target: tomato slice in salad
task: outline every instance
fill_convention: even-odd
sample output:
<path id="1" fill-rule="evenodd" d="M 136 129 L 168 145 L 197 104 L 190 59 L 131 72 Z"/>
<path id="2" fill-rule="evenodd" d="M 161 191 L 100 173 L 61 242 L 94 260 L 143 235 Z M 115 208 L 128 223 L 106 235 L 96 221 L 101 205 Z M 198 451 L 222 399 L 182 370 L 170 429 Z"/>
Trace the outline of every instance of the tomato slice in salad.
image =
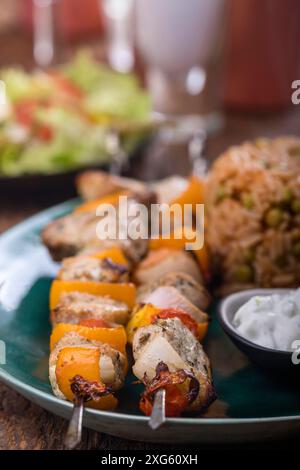
<path id="1" fill-rule="evenodd" d="M 50 77 L 51 77 L 58 89 L 67 94 L 75 98 L 81 98 L 84 96 L 84 92 L 78 87 L 70 80 L 59 73 L 55 71 L 48 71 Z"/>
<path id="2" fill-rule="evenodd" d="M 23 126 L 31 130 L 31 132 L 39 138 L 44 141 L 48 141 L 52 139 L 53 135 L 53 131 L 50 126 L 42 124 L 37 123 L 35 120 L 35 115 L 36 111 L 40 108 L 49 106 L 49 102 L 46 100 L 40 101 L 32 99 L 30 100 L 23 100 L 15 104 L 14 108 L 14 112 L 15 116 L 17 122 Z"/>
<path id="3" fill-rule="evenodd" d="M 14 111 L 16 119 L 18 122 L 26 127 L 30 127 L 32 125 L 34 118 L 34 114 L 37 108 L 38 104 L 36 100 L 23 100 L 17 103 L 16 103 L 14 107 Z"/>
<path id="4" fill-rule="evenodd" d="M 52 107 L 57 102 L 64 101 L 60 95 L 60 91 L 65 96 L 74 99 L 78 104 L 84 95 L 84 93 L 78 87 L 65 77 L 58 73 L 53 71 L 49 71 L 48 74 L 53 81 L 57 92 L 53 97 L 38 97 L 30 99 L 24 99 L 18 102 L 14 106 L 14 114 L 17 122 L 30 130 L 32 134 L 45 141 L 51 140 L 53 136 L 53 129 L 48 125 L 37 122 L 36 117 L 36 112 L 40 109 Z"/>

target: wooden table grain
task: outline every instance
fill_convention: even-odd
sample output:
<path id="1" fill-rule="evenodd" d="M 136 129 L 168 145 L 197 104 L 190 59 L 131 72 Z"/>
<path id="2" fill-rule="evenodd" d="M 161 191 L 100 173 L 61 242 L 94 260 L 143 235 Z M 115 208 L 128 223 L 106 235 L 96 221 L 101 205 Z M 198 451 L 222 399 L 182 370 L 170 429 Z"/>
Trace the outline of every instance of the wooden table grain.
<path id="1" fill-rule="evenodd" d="M 62 449 L 62 438 L 67 426 L 66 421 L 40 408 L 7 387 L 1 384 L 0 389 L 0 449 Z M 245 139 L 263 136 L 273 136 L 285 134 L 300 134 L 300 107 L 293 106 L 290 110 L 280 114 L 260 116 L 245 116 L 233 114 L 226 116 L 226 125 L 222 131 L 209 139 L 206 154 L 209 160 L 213 159 L 230 145 L 239 143 Z M 55 192 L 54 188 L 43 195 L 15 190 L 10 194 L 1 192 L 0 186 L 0 233 L 31 215 L 64 199 L 65 195 Z M 189 170 L 187 159 L 181 154 L 171 153 L 162 157 L 157 150 L 153 149 L 145 154 L 141 159 L 134 162 L 131 174 L 146 179 L 164 176 L 173 172 L 187 174 Z M 80 449 L 117 450 L 140 449 L 152 450 L 159 449 L 180 449 L 174 446 L 166 446 L 128 441 L 85 429 Z"/>

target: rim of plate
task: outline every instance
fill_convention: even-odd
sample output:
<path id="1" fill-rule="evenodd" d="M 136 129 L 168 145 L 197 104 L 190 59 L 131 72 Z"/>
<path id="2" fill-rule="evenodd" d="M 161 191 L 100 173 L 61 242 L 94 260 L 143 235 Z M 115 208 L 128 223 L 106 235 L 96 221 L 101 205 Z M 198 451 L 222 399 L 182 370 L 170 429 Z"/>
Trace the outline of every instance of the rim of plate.
<path id="1" fill-rule="evenodd" d="M 36 214 L 17 224 L 0 235 L 0 248 L 3 243 L 12 236 L 23 230 L 36 224 L 42 227 L 46 223 L 50 221 L 53 214 L 56 218 L 60 216 L 74 205 L 80 202 L 80 198 L 74 198 L 59 204 L 55 205 Z M 291 421 L 295 421 L 300 420 L 300 414 L 288 416 L 244 418 L 188 418 L 184 417 L 180 418 L 167 418 L 167 422 L 174 425 L 182 423 L 193 425 L 205 424 L 209 425 L 232 424 L 238 425 L 243 424 L 265 423 Z M 56 397 L 33 386 L 27 384 L 18 379 L 0 367 L 0 379 L 7 385 L 16 386 L 20 390 L 26 391 L 33 396 L 42 398 L 47 401 L 57 404 L 71 410 L 72 404 Z M 134 414 L 118 413 L 118 412 L 87 409 L 86 412 L 93 416 L 103 416 L 124 421 L 131 421 L 146 422 L 150 419 L 145 416 L 141 416 Z"/>
<path id="2" fill-rule="evenodd" d="M 171 424 L 177 425 L 181 423 L 192 425 L 206 424 L 210 425 L 231 424 L 237 425 L 242 424 L 280 422 L 296 421 L 300 420 L 300 415 L 293 415 L 291 416 L 287 416 L 252 418 L 190 418 L 186 417 L 176 418 L 167 418 L 167 422 Z M 57 397 L 25 383 L 10 374 L 0 367 L 0 379 L 7 385 L 15 385 L 20 390 L 25 391 L 36 397 L 40 397 L 49 402 L 55 403 L 71 410 L 73 405 L 69 402 L 62 400 Z M 106 411 L 87 409 L 85 411 L 93 416 L 106 416 L 106 417 L 123 421 L 130 421 L 147 422 L 150 418 L 134 414 L 120 413 L 112 411 Z"/>

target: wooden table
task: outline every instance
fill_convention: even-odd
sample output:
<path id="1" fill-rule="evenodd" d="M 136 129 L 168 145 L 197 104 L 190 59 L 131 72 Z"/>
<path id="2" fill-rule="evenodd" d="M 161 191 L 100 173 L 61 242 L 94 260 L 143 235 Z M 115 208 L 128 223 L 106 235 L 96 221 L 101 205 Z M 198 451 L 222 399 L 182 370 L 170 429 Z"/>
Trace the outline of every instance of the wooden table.
<path id="1" fill-rule="evenodd" d="M 4 385 L 0 385 L 0 449 L 62 449 L 62 438 L 68 423 L 63 419 L 53 415 L 30 402 Z M 226 127 L 218 134 L 209 139 L 207 149 L 207 156 L 210 160 L 214 158 L 229 145 L 238 143 L 247 138 L 293 133 L 299 135 L 300 127 L 300 105 L 282 114 L 265 116 L 263 117 L 230 115 L 226 116 Z M 0 195 L 0 231 L 2 232 L 27 217 L 51 205 L 64 199 L 65 195 L 59 194 L 34 195 L 15 192 L 13 195 Z M 184 155 L 178 156 L 174 154 L 163 158 L 154 152 L 149 152 L 133 164 L 132 173 L 144 179 L 162 176 L 174 169 L 183 174 L 188 173 L 188 164 Z M 84 430 L 81 449 L 106 449 L 110 450 L 141 449 L 170 449 L 174 446 L 161 446 L 129 441 L 104 435 L 88 430 Z"/>

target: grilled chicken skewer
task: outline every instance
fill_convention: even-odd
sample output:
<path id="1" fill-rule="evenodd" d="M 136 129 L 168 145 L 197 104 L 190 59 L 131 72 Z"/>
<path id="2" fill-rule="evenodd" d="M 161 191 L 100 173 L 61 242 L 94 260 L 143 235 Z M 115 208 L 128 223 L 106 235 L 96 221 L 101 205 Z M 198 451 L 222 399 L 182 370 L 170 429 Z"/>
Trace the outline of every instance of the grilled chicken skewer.
<path id="1" fill-rule="evenodd" d="M 73 308 L 75 310 L 62 313 L 63 305 L 58 306 L 51 316 L 55 321 L 50 343 L 51 351 L 49 366 L 49 372 L 51 384 L 54 392 L 60 398 L 70 399 L 68 385 L 73 393 L 74 408 L 65 440 L 66 447 L 70 449 L 75 448 L 81 440 L 83 407 L 85 403 L 90 402 L 95 407 L 102 409 L 113 409 L 116 405 L 112 395 L 109 402 L 104 402 L 102 398 L 108 396 L 109 392 L 119 389 L 123 385 L 127 369 L 126 346 L 126 334 L 123 327 L 115 324 L 108 323 L 106 319 L 115 320 L 119 319 L 115 314 L 114 305 L 106 305 L 106 311 L 101 315 L 101 310 L 96 311 L 89 303 L 89 309 Z M 97 390 L 97 399 L 93 400 L 89 389 Z M 79 292 L 78 296 L 88 296 Z M 70 383 L 66 385 L 67 378 Z M 99 298 L 94 300 L 99 303 Z M 63 381 L 61 387 L 59 381 Z"/>
<path id="2" fill-rule="evenodd" d="M 65 441 L 65 445 L 70 449 L 75 448 L 81 439 L 83 406 L 86 402 L 91 406 L 102 409 L 114 409 L 117 404 L 115 397 L 110 393 L 119 389 L 123 386 L 126 373 L 126 361 L 125 356 L 108 345 L 95 341 L 90 341 L 75 333 L 68 333 L 57 343 L 50 356 L 49 363 L 49 373 L 51 385 L 55 395 L 62 399 L 74 400 L 74 410 L 66 436 Z"/>
<path id="3" fill-rule="evenodd" d="M 83 406 L 86 404 L 101 409 L 114 409 L 117 405 L 117 401 L 111 392 L 118 390 L 123 386 L 127 370 L 126 345 L 126 336 L 124 327 L 110 324 L 100 319 L 87 318 L 83 321 L 80 315 L 74 315 L 68 318 L 73 323 L 57 323 L 51 336 L 51 352 L 49 362 L 49 375 L 52 388 L 55 395 L 63 399 L 74 400 L 74 409 L 65 440 L 66 448 L 75 448 L 81 439 Z"/>
<path id="4" fill-rule="evenodd" d="M 130 203 L 134 205 L 138 201 L 151 202 L 149 187 L 123 178 L 109 177 L 91 173 L 82 177 L 78 184 L 84 197 L 92 201 L 70 215 L 54 221 L 43 231 L 43 239 L 54 259 L 60 260 L 68 256 L 72 257 L 64 260 L 56 282 L 63 283 L 64 288 L 72 283 L 81 289 L 62 289 L 55 302 L 51 317 L 55 329 L 52 336 L 51 369 L 51 382 L 54 388 L 54 393 L 76 398 L 75 423 L 77 431 L 82 414 L 80 410 L 84 402 L 103 404 L 122 385 L 127 368 L 124 346 L 120 347 L 121 340 L 113 342 L 109 335 L 102 341 L 105 330 L 117 323 L 125 324 L 129 318 L 130 306 L 121 300 L 85 290 L 84 283 L 127 285 L 130 270 L 140 263 L 134 271 L 134 280 L 139 284 L 138 301 L 154 309 L 154 318 L 148 315 L 148 320 L 133 332 L 134 373 L 146 386 L 141 402 L 141 408 L 147 415 L 153 410 L 154 427 L 164 421 L 164 415 L 179 415 L 185 411 L 202 411 L 213 401 L 214 395 L 209 362 L 198 340 L 201 328 L 209 323 L 205 311 L 211 299 L 202 285 L 203 279 L 197 263 L 189 253 L 178 250 L 163 248 L 153 251 L 142 261 L 148 250 L 148 240 L 98 240 L 96 233 L 96 225 L 100 217 L 95 215 L 95 199 L 111 193 L 114 201 L 116 192 L 120 191 L 129 196 Z M 91 379 L 77 374 L 70 378 L 68 384 L 58 379 L 61 365 L 66 363 L 66 370 L 81 371 L 82 358 L 85 354 L 92 356 Z M 97 251 L 117 247 L 129 260 L 128 266 L 106 257 L 96 259 Z M 189 201 L 198 184 L 189 184 L 183 197 L 176 195 L 179 202 Z M 87 332 L 84 328 L 99 331 Z M 72 360 L 68 362 L 68 354 L 71 354 Z M 184 342 L 190 346 L 185 349 Z"/>
<path id="5" fill-rule="evenodd" d="M 209 361 L 200 343 L 191 331 L 178 317 L 157 319 L 153 324 L 141 328 L 136 332 L 133 342 L 133 353 L 135 361 L 133 372 L 146 386 L 140 405 L 142 410 L 149 415 L 152 411 L 155 393 L 163 387 L 166 391 L 166 416 L 178 416 L 184 412 L 202 412 L 211 404 L 215 397 L 211 374 Z"/>
<path id="6" fill-rule="evenodd" d="M 127 304 L 105 296 L 92 295 L 88 293 L 73 291 L 60 295 L 58 303 L 51 312 L 51 319 L 53 326 L 53 330 L 50 343 L 51 353 L 49 361 L 49 375 L 54 394 L 63 399 L 74 400 L 74 409 L 65 440 L 66 448 L 74 448 L 80 442 L 81 436 L 83 408 L 85 404 L 102 409 L 114 409 L 117 403 L 112 393 L 122 387 L 127 370 L 126 345 L 126 333 L 121 324 L 126 323 L 129 315 L 129 308 Z M 116 248 L 90 256 L 79 256 L 63 260 L 62 266 L 55 282 L 71 283 L 75 282 L 82 287 L 89 286 L 89 282 L 104 285 L 117 284 L 128 281 L 128 262 L 120 250 Z"/>
<path id="7" fill-rule="evenodd" d="M 120 276 L 127 275 L 127 271 L 123 265 L 117 265 L 110 260 L 108 265 L 103 263 L 109 260 L 105 257 L 98 255 L 98 257 L 78 257 L 64 260 L 62 267 L 58 274 L 58 279 L 62 279 L 64 284 L 70 282 L 72 288 L 74 279 L 76 280 L 76 286 L 80 286 L 82 290 L 78 292 L 75 290 L 68 293 L 62 293 L 57 304 L 52 310 L 50 316 L 53 329 L 51 340 L 51 349 L 54 350 L 61 341 L 72 334 L 85 337 L 85 340 L 93 340 L 97 339 L 104 343 L 108 343 L 121 352 L 125 353 L 126 336 L 124 328 L 120 326 L 126 323 L 128 319 L 130 311 L 128 304 L 114 299 L 108 296 L 94 295 L 83 291 L 90 286 L 89 279 L 106 280 L 111 280 L 120 281 Z M 97 286 L 110 287 L 113 283 L 104 284 L 96 283 Z"/>
<path id="8" fill-rule="evenodd" d="M 122 331 L 115 329 L 114 342 L 107 326 L 117 323 L 125 324 L 129 317 L 129 309 L 127 304 L 107 296 L 94 295 L 91 291 L 91 286 L 80 284 L 80 291 L 77 292 L 74 281 L 81 283 L 85 282 L 114 284 L 128 281 L 130 264 L 123 255 L 124 252 L 133 264 L 140 260 L 147 250 L 148 244 L 145 240 L 124 240 L 119 242 L 108 240 L 99 240 L 96 231 L 96 226 L 99 219 L 96 215 L 96 206 L 102 202 L 97 200 L 97 205 L 90 206 L 86 205 L 79 210 L 48 225 L 42 233 L 42 237 L 53 258 L 59 261 L 63 260 L 62 266 L 58 274 L 56 284 L 51 287 L 51 304 L 56 296 L 54 290 L 62 291 L 51 313 L 51 319 L 54 329 L 51 339 L 51 345 L 56 348 L 66 338 L 79 333 L 87 338 L 104 338 L 125 353 L 125 344 L 123 344 Z M 143 185 L 130 181 L 121 184 L 118 178 L 109 178 L 103 174 L 101 179 L 96 173 L 96 178 L 100 193 L 90 193 L 89 188 L 96 187 L 89 184 L 96 179 L 87 173 L 79 177 L 78 184 L 83 186 L 86 199 L 93 199 L 124 189 L 132 199 L 134 195 L 147 203 L 152 196 Z M 83 400 L 76 397 L 73 415 L 66 438 L 66 445 L 70 448 L 75 447 L 80 440 L 82 423 Z M 106 250 L 107 256 L 97 256 L 99 249 Z M 68 284 L 68 293 L 62 293 Z M 113 260 L 110 255 L 111 251 L 115 251 Z M 52 376 L 51 384 L 55 387 L 55 382 Z M 57 285 L 57 281 L 63 283 L 62 287 Z M 104 187 L 106 182 L 106 191 L 102 192 Z M 104 333 L 100 327 L 106 327 Z M 135 204 L 134 200 L 130 200 L 131 204 Z M 113 197 L 111 201 L 119 199 Z M 74 256 L 80 252 L 81 256 Z M 87 326 L 97 327 L 91 329 Z M 125 368 L 127 372 L 127 359 Z M 62 259 L 67 256 L 72 258 Z"/>
<path id="9" fill-rule="evenodd" d="M 200 274 L 195 276 L 195 271 L 198 267 L 188 253 L 171 251 L 171 258 L 166 256 L 166 252 L 170 253 L 170 249 L 163 252 L 151 260 L 150 267 L 144 262 L 140 263 L 135 272 L 139 280 L 149 281 L 138 288 L 138 299 L 141 304 L 140 310 L 135 311 L 127 327 L 128 338 L 133 344 L 133 354 L 135 362 L 133 369 L 134 374 L 145 384 L 145 391 L 142 396 L 140 407 L 144 413 L 151 416 L 149 425 L 156 429 L 165 421 L 164 410 L 167 416 L 178 416 L 184 412 L 203 412 L 215 398 L 209 361 L 199 341 L 202 324 L 207 330 L 208 316 L 201 308 L 207 309 L 210 299 L 204 288 L 199 287 Z M 184 272 L 173 273 L 178 265 Z M 154 279 L 158 273 L 162 273 L 160 277 Z"/>

